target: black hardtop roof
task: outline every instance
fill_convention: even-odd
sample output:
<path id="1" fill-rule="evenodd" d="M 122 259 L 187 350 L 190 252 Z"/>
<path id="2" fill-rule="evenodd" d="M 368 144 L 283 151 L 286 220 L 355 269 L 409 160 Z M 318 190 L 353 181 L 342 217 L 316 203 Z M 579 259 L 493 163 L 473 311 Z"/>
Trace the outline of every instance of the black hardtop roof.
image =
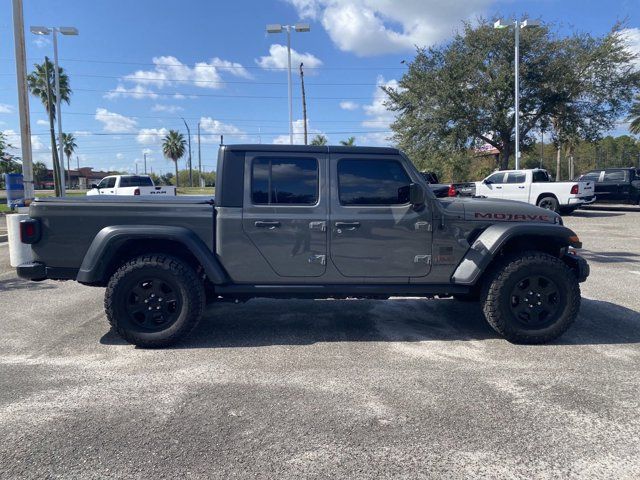
<path id="1" fill-rule="evenodd" d="M 398 149 L 389 147 L 346 146 L 335 145 L 325 146 L 297 145 L 250 144 L 234 144 L 221 146 L 221 149 L 225 149 L 229 151 L 260 151 L 269 152 L 328 153 L 386 154 L 391 155 L 397 155 L 401 152 Z"/>

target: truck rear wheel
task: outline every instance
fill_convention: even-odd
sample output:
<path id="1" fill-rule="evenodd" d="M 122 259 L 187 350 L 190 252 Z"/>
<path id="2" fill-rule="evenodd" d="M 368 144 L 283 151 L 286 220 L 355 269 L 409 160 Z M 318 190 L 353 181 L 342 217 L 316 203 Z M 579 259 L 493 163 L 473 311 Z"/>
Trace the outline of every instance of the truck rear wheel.
<path id="1" fill-rule="evenodd" d="M 109 281 L 105 294 L 105 309 L 109 322 L 117 333 L 126 340 L 138 346 L 146 348 L 159 348 L 174 344 L 191 331 L 201 318 L 205 302 L 204 285 L 190 266 L 178 258 L 162 254 L 152 254 L 137 257 L 119 268 Z"/>
<path id="2" fill-rule="evenodd" d="M 562 335 L 576 319 L 579 310 L 581 297 L 578 281 L 574 273 L 559 259 L 543 252 L 530 251 L 508 256 L 495 265 L 485 282 L 481 296 L 481 303 L 486 320 L 493 329 L 512 343 L 536 344 L 548 342 Z"/>
<path id="3" fill-rule="evenodd" d="M 540 198 L 537 204 L 537 206 L 542 208 L 552 210 L 550 211 L 558 212 L 559 206 L 558 200 L 555 197 L 551 196 L 545 196 L 541 198 Z"/>

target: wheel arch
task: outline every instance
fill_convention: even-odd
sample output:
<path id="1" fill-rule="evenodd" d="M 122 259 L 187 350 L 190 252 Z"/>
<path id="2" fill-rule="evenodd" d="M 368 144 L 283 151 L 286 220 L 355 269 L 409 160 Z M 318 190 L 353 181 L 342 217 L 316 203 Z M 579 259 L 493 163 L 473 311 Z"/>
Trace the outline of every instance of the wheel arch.
<path id="1" fill-rule="evenodd" d="M 215 284 L 227 284 L 228 278 L 226 273 L 213 253 L 193 231 L 183 227 L 172 227 L 152 225 L 124 225 L 105 227 L 96 235 L 84 257 L 76 279 L 78 282 L 96 285 L 106 285 L 111 275 L 122 265 L 133 258 L 148 253 L 163 253 L 177 257 L 185 261 L 196 270 L 201 267 L 211 282 Z"/>
<path id="2" fill-rule="evenodd" d="M 539 204 L 540 200 L 546 197 L 551 197 L 555 199 L 558 203 L 559 204 L 560 203 L 558 198 L 557 195 L 551 192 L 545 192 L 547 193 L 543 193 L 539 194 L 536 200 L 535 204 L 536 206 Z"/>
<path id="3" fill-rule="evenodd" d="M 451 278 L 452 283 L 471 286 L 476 285 L 495 260 L 505 254 L 519 251 L 534 250 L 546 252 L 557 257 L 561 256 L 562 249 L 570 246 L 581 247 L 576 235 L 571 229 L 560 225 L 548 224 L 505 224 L 491 225 L 477 237 L 455 270 Z"/>

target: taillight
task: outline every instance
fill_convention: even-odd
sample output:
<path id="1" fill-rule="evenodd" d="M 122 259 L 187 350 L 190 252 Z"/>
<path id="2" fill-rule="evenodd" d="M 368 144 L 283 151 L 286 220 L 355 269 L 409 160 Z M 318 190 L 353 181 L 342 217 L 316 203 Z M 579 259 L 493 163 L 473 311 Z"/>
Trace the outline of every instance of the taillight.
<path id="1" fill-rule="evenodd" d="M 140 194 L 140 189 L 138 188 L 137 187 L 134 191 L 134 195 L 139 196 Z"/>
<path id="2" fill-rule="evenodd" d="M 28 219 L 20 221 L 20 234 L 21 242 L 27 244 L 33 244 L 39 241 L 40 237 L 40 224 L 39 220 L 35 219 Z"/>
<path id="3" fill-rule="evenodd" d="M 574 195 L 579 193 L 579 186 L 580 185 L 576 184 L 571 187 L 570 194 L 574 194 Z"/>
<path id="4" fill-rule="evenodd" d="M 450 185 L 448 190 L 447 195 L 449 197 L 456 197 L 457 195 L 457 191 L 454 186 L 455 185 Z"/>

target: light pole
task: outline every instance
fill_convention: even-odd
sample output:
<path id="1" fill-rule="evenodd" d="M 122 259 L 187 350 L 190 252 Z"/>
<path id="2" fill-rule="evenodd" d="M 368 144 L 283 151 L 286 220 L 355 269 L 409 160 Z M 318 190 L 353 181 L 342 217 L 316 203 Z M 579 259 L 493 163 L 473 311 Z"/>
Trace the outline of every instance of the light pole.
<path id="1" fill-rule="evenodd" d="M 56 104 L 56 108 L 58 128 L 58 140 L 59 162 L 61 165 L 61 172 L 64 172 L 62 133 L 61 109 L 59 68 L 58 61 L 57 32 L 66 35 L 78 35 L 78 29 L 74 27 L 57 27 L 31 26 L 30 30 L 33 34 L 40 35 L 48 35 L 52 32 L 54 53 L 54 72 L 55 82 Z M 66 190 L 64 174 L 60 174 L 60 178 L 61 196 L 65 196 Z"/>
<path id="2" fill-rule="evenodd" d="M 293 144 L 293 124 L 292 101 L 292 83 L 291 60 L 291 29 L 293 29 L 297 32 L 301 33 L 310 31 L 310 27 L 309 24 L 298 23 L 294 25 L 269 24 L 266 28 L 267 33 L 282 33 L 284 29 L 287 34 L 287 44 L 288 66 L 288 96 L 289 118 L 289 130 L 290 144 Z"/>
<path id="3" fill-rule="evenodd" d="M 515 110 L 514 114 L 515 120 L 515 170 L 519 169 L 520 161 L 520 140 L 519 117 L 519 49 L 520 29 L 540 26 L 539 21 L 526 19 L 522 21 L 516 19 L 514 20 L 507 20 L 499 19 L 494 24 L 494 29 L 505 29 L 513 26 L 515 31 L 515 68 Z"/>
<path id="4" fill-rule="evenodd" d="M 192 168 L 191 144 L 191 136 L 189 127 L 185 119 L 181 117 L 184 123 L 188 133 L 188 144 L 189 154 L 188 158 L 189 168 L 189 181 L 190 187 L 193 187 Z"/>

